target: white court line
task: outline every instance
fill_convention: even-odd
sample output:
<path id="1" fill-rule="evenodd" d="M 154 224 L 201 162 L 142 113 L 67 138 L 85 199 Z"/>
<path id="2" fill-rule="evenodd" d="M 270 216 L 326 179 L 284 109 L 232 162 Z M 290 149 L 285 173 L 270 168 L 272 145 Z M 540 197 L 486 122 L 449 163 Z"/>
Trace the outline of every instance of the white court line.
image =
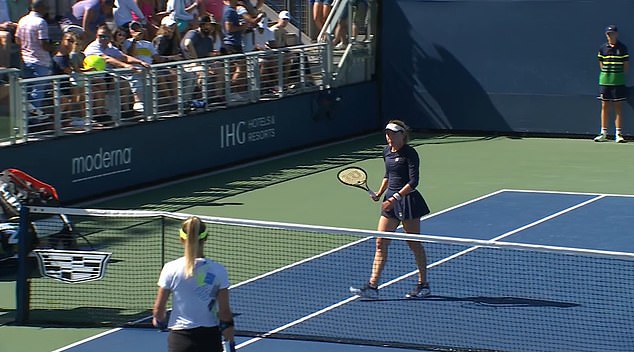
<path id="1" fill-rule="evenodd" d="M 236 349 L 242 348 L 259 341 L 269 336 L 299 324 L 312 318 L 359 299 L 361 297 L 353 296 L 346 299 L 317 311 L 265 333 L 260 337 L 254 338 L 246 341 L 236 346 Z M 607 196 L 605 195 L 601 195 L 565 209 L 533 222 L 516 229 L 509 231 L 490 240 L 491 241 L 497 241 L 529 228 L 535 226 L 559 216 L 596 201 Z M 474 251 L 482 246 L 474 246 L 440 260 L 428 265 L 427 268 L 432 268 L 439 265 Z M 378 287 L 380 290 L 395 283 L 417 274 L 419 270 L 415 270 L 411 272 L 386 282 Z"/>
<path id="2" fill-rule="evenodd" d="M 277 328 L 260 337 L 249 340 L 236 346 L 237 349 L 247 346 L 260 340 L 264 337 L 274 334 L 338 307 L 358 299 L 358 297 L 354 296 L 345 300 L 313 313 L 303 318 Z M 373 238 L 374 237 L 370 236 L 331 250 L 315 256 L 266 273 L 231 286 L 232 289 L 266 277 L 282 271 L 332 253 Z M 482 200 L 499 194 L 504 192 L 513 191 L 521 192 L 523 190 L 514 190 L 502 189 L 458 204 L 429 215 L 425 216 L 421 220 L 429 219 Z M 121 328 L 116 328 L 82 340 L 61 348 L 52 352 L 61 352 L 82 344 L 121 330 Z M 508 232 L 501 236 L 495 238 L 494 241 L 511 235 L 524 229 L 538 224 L 573 209 L 568 209 L 558 213 L 554 214 L 535 223 L 527 225 L 521 228 Z M 473 247 L 461 252 L 453 255 L 428 265 L 429 269 L 477 249 L 478 247 Z M 417 271 L 412 272 L 387 282 L 378 287 L 383 288 L 409 277 L 417 273 Z M 576 205 L 574 208 L 581 206 L 601 198 L 601 197 Z"/>
<path id="3" fill-rule="evenodd" d="M 241 282 L 229 287 L 232 289 L 247 284 L 274 274 L 300 265 L 319 258 L 358 244 L 373 238 L 375 236 L 369 236 L 319 254 L 285 266 Z M 501 193 L 504 190 L 499 190 L 459 204 L 424 217 L 420 220 L 428 219 L 445 213 L 467 205 Z"/>
<path id="4" fill-rule="evenodd" d="M 301 264 L 328 254 L 330 254 L 348 247 L 352 245 L 357 244 L 372 238 L 374 238 L 370 236 L 331 250 L 308 259 L 303 260 L 263 274 L 251 279 L 246 280 L 231 286 L 230 289 L 241 286 L 259 279 L 261 279 L 274 274 Z M 434 217 L 456 209 L 501 193 L 505 190 L 499 190 L 467 201 L 448 208 L 432 214 L 430 214 L 422 219 L 426 219 Z M 115 328 L 93 336 L 76 342 L 51 352 L 61 352 L 82 344 L 121 330 L 123 328 Z M 245 344 L 252 340 L 250 340 L 236 346 L 237 349 L 246 346 Z M 311 317 L 321 314 L 319 311 L 316 315 L 311 315 Z M 351 297 L 353 301 L 357 297 Z M 249 343 L 250 344 L 256 341 L 254 341 Z M 285 329 L 288 327 L 282 327 Z"/>
<path id="5" fill-rule="evenodd" d="M 613 197 L 634 198 L 634 195 L 624 194 L 597 193 L 572 192 L 566 191 L 560 191 L 538 190 L 534 190 L 512 189 L 504 189 L 500 191 L 507 192 L 530 193 L 558 194 L 567 195 L 578 195 L 597 196 L 604 195 L 602 196 Z"/>
<path id="6" fill-rule="evenodd" d="M 58 349 L 50 352 L 61 352 L 66 350 L 91 341 L 121 330 L 123 329 L 121 328 L 115 328 L 90 337 L 84 339 Z"/>

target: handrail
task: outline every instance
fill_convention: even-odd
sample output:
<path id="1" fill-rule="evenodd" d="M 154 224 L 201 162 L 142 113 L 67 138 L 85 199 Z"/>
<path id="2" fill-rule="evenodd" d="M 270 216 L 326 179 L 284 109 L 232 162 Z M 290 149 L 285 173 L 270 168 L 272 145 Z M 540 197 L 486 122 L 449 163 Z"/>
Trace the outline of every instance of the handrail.
<path id="1" fill-rule="evenodd" d="M 72 75 L 57 75 L 24 79 L 18 79 L 19 70 L 12 69 L 0 72 L 11 72 L 14 79 L 10 85 L 12 93 L 9 121 L 13 132 L 0 137 L 0 144 L 12 144 L 112 127 L 185 115 L 194 111 L 208 111 L 263 100 L 279 99 L 287 95 L 330 88 L 327 74 L 330 70 L 325 65 L 325 44 L 316 43 L 271 50 L 154 64 L 148 70 L 113 69 L 102 72 L 89 72 Z M 26 92 L 34 85 L 46 86 L 49 96 L 39 101 L 31 101 Z M 135 111 L 127 107 L 133 99 L 143 101 L 141 111 Z M 243 79 L 231 82 L 231 76 L 237 66 L 243 73 Z M 31 113 L 34 104 L 47 115 L 45 119 Z M 98 121 L 105 110 L 111 121 Z M 69 100 L 69 91 L 76 97 Z M 102 94 L 118 91 L 122 94 Z"/>

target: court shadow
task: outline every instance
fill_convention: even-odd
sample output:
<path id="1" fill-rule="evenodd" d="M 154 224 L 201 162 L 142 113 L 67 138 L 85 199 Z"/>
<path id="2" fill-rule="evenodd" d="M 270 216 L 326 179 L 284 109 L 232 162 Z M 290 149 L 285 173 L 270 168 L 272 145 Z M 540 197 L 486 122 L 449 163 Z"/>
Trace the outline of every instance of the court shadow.
<path id="1" fill-rule="evenodd" d="M 77 328 L 119 327 L 124 326 L 132 326 L 132 322 L 141 321 L 152 314 L 151 310 L 144 309 L 140 309 L 133 312 L 117 308 L 93 307 L 79 307 L 72 309 L 34 309 L 29 311 L 28 322 L 21 326 L 48 327 Z M 15 325 L 14 321 L 4 325 Z"/>
<path id="2" fill-rule="evenodd" d="M 424 298 L 418 299 L 399 298 L 387 299 L 363 300 L 363 302 L 382 301 L 399 301 L 422 302 L 440 302 L 461 302 L 472 303 L 480 306 L 518 308 L 525 307 L 543 307 L 566 308 L 571 308 L 580 306 L 579 304 L 575 303 L 557 301 L 504 296 L 496 297 L 485 296 L 457 297 L 432 295 Z"/>
<path id="3" fill-rule="evenodd" d="M 104 199 L 77 205 L 104 208 L 117 208 L 177 212 L 197 205 L 216 206 L 239 206 L 244 205 L 236 202 L 221 202 L 226 198 L 306 177 L 329 170 L 342 168 L 361 161 L 380 158 L 385 144 L 385 138 L 380 132 L 349 141 L 304 151 L 297 154 L 241 168 L 235 171 L 196 176 L 158 188 L 150 188 L 136 192 L 134 197 Z M 416 133 L 409 143 L 413 146 L 432 144 L 475 143 L 496 138 L 496 136 L 458 136 Z"/>

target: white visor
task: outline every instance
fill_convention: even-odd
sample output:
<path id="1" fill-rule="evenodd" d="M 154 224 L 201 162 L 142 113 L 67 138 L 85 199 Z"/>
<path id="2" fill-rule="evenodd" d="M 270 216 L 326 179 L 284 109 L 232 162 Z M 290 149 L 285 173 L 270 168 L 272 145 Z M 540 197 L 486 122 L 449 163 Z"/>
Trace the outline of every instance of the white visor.
<path id="1" fill-rule="evenodd" d="M 404 128 L 399 125 L 398 125 L 394 123 L 388 123 L 386 127 L 385 126 L 385 130 L 390 130 L 394 132 L 400 132 L 404 131 Z"/>

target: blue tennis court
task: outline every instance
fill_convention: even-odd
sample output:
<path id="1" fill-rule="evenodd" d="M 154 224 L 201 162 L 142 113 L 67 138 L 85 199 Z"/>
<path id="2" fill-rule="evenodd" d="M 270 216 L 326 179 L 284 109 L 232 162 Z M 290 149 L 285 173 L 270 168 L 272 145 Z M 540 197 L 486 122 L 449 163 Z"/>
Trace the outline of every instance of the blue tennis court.
<path id="1" fill-rule="evenodd" d="M 634 261 L 624 259 L 628 256 L 608 256 L 598 252 L 591 255 L 574 255 L 570 253 L 468 245 L 464 243 L 426 242 L 432 296 L 419 300 L 407 300 L 402 297 L 417 280 L 413 259 L 404 241 L 392 241 L 390 258 L 383 274 L 379 300 L 366 300 L 350 295 L 347 287 L 367 281 L 374 251 L 374 239 L 366 238 L 233 286 L 230 292 L 238 330 L 254 333 L 252 337 L 242 336 L 237 340 L 239 351 L 351 351 L 382 352 L 411 350 L 468 351 L 630 351 L 634 350 L 634 295 L 631 281 L 634 276 Z M 634 196 L 502 190 L 430 215 L 422 220 L 422 230 L 425 235 L 499 241 L 542 246 L 553 246 L 602 251 L 634 253 L 631 231 L 634 221 Z M 149 350 L 166 350 L 166 334 L 150 329 L 116 329 L 58 351 Z"/>

